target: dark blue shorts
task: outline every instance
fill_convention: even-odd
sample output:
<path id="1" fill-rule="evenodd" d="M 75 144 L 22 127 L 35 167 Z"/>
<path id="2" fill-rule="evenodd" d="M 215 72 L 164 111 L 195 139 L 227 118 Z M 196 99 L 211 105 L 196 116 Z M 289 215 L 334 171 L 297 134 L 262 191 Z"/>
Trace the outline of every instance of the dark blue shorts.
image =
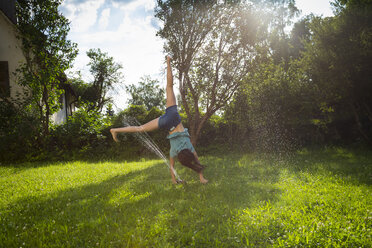
<path id="1" fill-rule="evenodd" d="M 160 129 L 164 129 L 168 131 L 172 131 L 180 122 L 181 124 L 181 118 L 177 110 L 177 105 L 174 105 L 167 108 L 165 114 L 160 117 L 159 120 L 158 124 Z"/>

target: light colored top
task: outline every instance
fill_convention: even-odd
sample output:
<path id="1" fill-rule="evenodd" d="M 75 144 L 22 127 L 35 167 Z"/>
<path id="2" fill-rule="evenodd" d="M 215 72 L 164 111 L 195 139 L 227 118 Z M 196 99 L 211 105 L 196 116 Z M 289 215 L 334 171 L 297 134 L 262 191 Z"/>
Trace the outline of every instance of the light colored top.
<path id="1" fill-rule="evenodd" d="M 167 137 L 170 141 L 170 157 L 174 158 L 175 157 L 177 156 L 179 152 L 185 149 L 189 149 L 192 152 L 196 151 L 195 150 L 190 140 L 190 136 L 186 127 L 183 132 L 175 132 L 171 134 L 170 133 Z"/>

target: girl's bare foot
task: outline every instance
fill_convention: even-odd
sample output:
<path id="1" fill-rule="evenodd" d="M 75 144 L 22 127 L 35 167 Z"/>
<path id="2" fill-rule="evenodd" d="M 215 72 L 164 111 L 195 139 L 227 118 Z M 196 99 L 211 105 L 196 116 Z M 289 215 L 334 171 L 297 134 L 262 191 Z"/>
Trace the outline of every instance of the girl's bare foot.
<path id="1" fill-rule="evenodd" d="M 110 131 L 115 142 L 118 142 L 117 135 L 117 133 L 112 129 L 110 129 Z"/>
<path id="2" fill-rule="evenodd" d="M 208 183 L 208 180 L 204 178 L 202 173 L 199 174 L 200 180 L 200 181 L 203 185 L 204 184 Z"/>
<path id="3" fill-rule="evenodd" d="M 203 184 L 209 183 L 208 182 L 208 180 L 206 179 L 202 179 L 199 181 Z"/>

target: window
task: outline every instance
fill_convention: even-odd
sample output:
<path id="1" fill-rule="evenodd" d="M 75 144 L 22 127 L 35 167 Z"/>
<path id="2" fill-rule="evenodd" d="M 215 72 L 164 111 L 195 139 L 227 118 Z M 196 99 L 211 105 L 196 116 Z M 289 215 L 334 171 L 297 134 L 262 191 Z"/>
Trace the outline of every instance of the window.
<path id="1" fill-rule="evenodd" d="M 9 97 L 10 95 L 9 75 L 8 61 L 0 61 L 0 96 L 4 97 Z"/>

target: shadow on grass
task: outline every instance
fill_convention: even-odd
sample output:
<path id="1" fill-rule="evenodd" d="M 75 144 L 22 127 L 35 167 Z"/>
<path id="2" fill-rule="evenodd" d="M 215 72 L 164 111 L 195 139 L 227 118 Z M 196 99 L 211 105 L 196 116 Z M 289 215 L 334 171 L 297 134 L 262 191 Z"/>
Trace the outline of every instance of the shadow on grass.
<path id="1" fill-rule="evenodd" d="M 170 176 L 164 172 L 163 165 L 156 165 L 145 169 L 114 177 L 97 184 L 92 184 L 59 192 L 42 198 L 24 198 L 15 203 L 1 214 L 3 236 L 0 245 L 7 247 L 17 247 L 21 246 L 38 247 L 48 247 L 52 246 L 61 247 L 134 247 L 197 246 L 201 247 L 222 246 L 232 247 L 231 240 L 234 235 L 230 233 L 231 229 L 229 220 L 236 212 L 244 208 L 255 207 L 268 201 L 274 202 L 281 192 L 271 184 L 277 180 L 278 173 L 274 170 L 266 174 L 265 180 L 260 179 L 261 172 L 254 169 L 247 170 L 240 163 L 240 157 L 234 156 L 224 159 L 208 158 L 204 161 L 210 164 L 205 173 L 210 180 L 210 184 L 202 185 L 197 181 L 197 175 L 188 169 L 180 169 L 181 175 L 189 182 L 185 185 L 171 185 Z"/>

